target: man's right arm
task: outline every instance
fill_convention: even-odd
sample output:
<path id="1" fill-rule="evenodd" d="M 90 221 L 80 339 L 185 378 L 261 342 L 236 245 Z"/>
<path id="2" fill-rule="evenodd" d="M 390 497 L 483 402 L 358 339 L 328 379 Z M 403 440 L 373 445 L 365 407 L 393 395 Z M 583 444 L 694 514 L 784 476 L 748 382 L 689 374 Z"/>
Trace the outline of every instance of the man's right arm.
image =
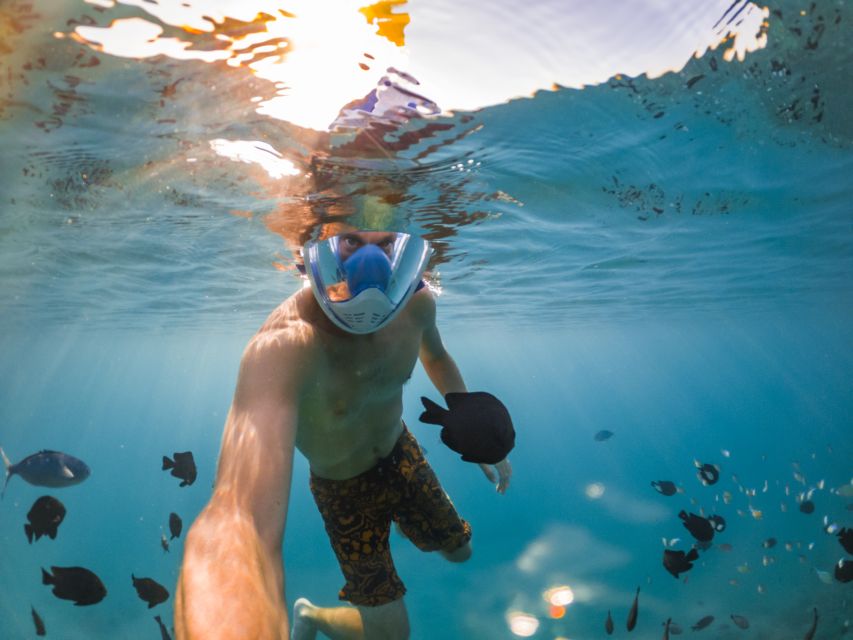
<path id="1" fill-rule="evenodd" d="M 177 638 L 182 640 L 279 639 L 288 637 L 288 618 L 284 602 L 284 570 L 282 558 L 282 545 L 289 498 L 296 427 L 297 388 L 294 349 L 278 336 L 261 334 L 252 341 L 244 354 L 234 399 L 225 426 L 213 496 L 192 526 L 186 538 L 183 562 L 176 595 L 175 624 Z"/>

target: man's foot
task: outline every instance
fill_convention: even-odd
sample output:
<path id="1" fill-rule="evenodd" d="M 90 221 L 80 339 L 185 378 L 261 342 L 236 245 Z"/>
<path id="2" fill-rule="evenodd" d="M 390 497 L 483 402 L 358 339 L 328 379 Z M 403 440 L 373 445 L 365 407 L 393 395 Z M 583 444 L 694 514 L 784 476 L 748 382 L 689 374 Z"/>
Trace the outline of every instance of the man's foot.
<path id="1" fill-rule="evenodd" d="M 315 640 L 317 632 L 316 626 L 310 616 L 311 612 L 315 609 L 314 605 L 306 598 L 300 598 L 295 601 L 293 608 L 291 635 L 291 640 Z"/>

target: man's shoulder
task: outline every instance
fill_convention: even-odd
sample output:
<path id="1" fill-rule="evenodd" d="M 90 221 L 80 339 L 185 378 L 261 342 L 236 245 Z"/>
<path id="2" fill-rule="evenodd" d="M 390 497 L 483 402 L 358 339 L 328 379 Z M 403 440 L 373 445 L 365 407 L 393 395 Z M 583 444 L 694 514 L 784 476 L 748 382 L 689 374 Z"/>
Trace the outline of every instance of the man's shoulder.
<path id="1" fill-rule="evenodd" d="M 434 324 L 436 316 L 436 301 L 428 286 L 426 286 L 415 292 L 408 304 L 409 313 L 417 320 L 419 324 L 430 326 Z"/>
<path id="2" fill-rule="evenodd" d="M 291 351 L 309 346 L 313 341 L 315 331 L 313 325 L 306 319 L 301 311 L 301 290 L 281 303 L 269 316 L 250 341 L 248 347 L 254 350 L 271 351 Z"/>

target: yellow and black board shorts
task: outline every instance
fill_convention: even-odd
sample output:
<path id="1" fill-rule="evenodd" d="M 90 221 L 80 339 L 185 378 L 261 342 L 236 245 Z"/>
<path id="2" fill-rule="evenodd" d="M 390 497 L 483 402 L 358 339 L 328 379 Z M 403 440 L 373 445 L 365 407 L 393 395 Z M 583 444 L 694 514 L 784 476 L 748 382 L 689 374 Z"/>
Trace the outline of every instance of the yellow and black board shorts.
<path id="1" fill-rule="evenodd" d="M 359 606 L 379 606 L 402 598 L 406 590 L 395 569 L 389 547 L 390 522 L 397 522 L 405 535 L 422 551 L 453 551 L 471 540 L 471 528 L 469 523 L 461 519 L 423 455 L 421 448 L 411 433 L 405 428 L 391 452 L 368 471 L 346 480 L 329 480 L 311 474 L 310 487 L 325 524 L 326 530 L 346 581 L 338 597 Z"/>

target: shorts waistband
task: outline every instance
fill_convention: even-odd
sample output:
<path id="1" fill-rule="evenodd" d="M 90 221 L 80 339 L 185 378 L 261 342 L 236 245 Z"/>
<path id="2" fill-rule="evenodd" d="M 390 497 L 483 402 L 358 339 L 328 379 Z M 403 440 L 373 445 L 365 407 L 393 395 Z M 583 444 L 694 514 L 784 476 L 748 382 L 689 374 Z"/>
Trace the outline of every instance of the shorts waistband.
<path id="1" fill-rule="evenodd" d="M 415 440 L 404 423 L 403 430 L 391 451 L 385 456 L 378 459 L 374 466 L 350 478 L 340 480 L 325 478 L 318 476 L 311 471 L 311 483 L 316 485 L 335 486 L 341 486 L 347 483 L 354 483 L 383 474 L 384 472 L 398 466 L 404 455 L 404 448 L 407 442 Z"/>

